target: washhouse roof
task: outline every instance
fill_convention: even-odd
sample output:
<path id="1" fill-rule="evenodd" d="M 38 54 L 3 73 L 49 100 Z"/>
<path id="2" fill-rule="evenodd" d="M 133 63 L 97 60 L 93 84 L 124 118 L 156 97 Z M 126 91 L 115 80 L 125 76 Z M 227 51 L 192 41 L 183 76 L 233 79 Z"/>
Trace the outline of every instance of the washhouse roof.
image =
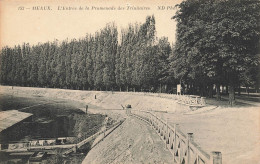
<path id="1" fill-rule="evenodd" d="M 0 111 L 0 132 L 1 132 L 6 129 L 12 126 L 17 123 L 18 123 L 27 118 L 33 115 L 34 114 L 29 113 L 21 112 L 17 110 L 10 110 L 6 111 Z"/>

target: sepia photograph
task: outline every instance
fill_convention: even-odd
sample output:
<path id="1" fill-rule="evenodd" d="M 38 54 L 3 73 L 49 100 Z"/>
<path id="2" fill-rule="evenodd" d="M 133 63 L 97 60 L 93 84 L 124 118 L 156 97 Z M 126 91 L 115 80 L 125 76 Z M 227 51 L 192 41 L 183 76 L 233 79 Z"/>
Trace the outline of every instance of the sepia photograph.
<path id="1" fill-rule="evenodd" d="M 260 164 L 260 0 L 82 0 L 0 0 L 0 164 L 149 164 Z"/>

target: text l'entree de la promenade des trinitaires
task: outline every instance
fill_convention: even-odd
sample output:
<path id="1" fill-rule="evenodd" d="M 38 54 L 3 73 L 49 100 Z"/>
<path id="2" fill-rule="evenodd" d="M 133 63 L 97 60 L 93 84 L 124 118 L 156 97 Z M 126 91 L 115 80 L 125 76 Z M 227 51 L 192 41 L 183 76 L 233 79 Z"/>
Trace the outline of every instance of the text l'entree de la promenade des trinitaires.
<path id="1" fill-rule="evenodd" d="M 80 10 L 97 11 L 103 11 L 108 10 L 106 11 L 123 10 L 137 11 L 140 10 L 149 10 L 153 9 L 149 6 L 140 6 L 128 5 L 128 4 L 124 6 L 65 6 L 59 5 L 54 7 L 52 6 L 31 6 L 33 7 L 20 6 L 19 5 L 18 10 L 26 10 L 43 11 L 49 11 L 53 10 L 64 11 L 73 11 Z M 158 10 L 172 10 L 176 7 L 172 6 L 153 6 Z"/>

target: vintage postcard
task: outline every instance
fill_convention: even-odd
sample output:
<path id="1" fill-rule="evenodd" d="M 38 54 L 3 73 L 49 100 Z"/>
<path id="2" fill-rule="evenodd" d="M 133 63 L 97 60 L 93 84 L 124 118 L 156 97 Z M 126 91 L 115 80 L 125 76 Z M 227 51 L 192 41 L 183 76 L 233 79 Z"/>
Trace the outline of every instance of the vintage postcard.
<path id="1" fill-rule="evenodd" d="M 110 163 L 170 163 L 193 164 L 256 164 L 260 162 L 260 96 L 259 92 L 260 82 L 260 2 L 255 0 L 0 0 L 0 164 L 21 163 L 37 164 L 41 163 L 70 164 L 85 163 L 103 164 Z"/>

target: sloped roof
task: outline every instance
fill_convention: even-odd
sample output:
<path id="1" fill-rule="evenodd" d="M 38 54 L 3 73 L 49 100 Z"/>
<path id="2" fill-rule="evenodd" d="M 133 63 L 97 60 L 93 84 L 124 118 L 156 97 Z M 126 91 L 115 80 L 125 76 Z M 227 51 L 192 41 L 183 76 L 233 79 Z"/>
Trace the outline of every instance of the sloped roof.
<path id="1" fill-rule="evenodd" d="M 34 114 L 29 113 L 21 112 L 17 110 L 9 110 L 7 111 L 0 111 L 0 132 L 1 132 L 6 129 L 23 120 L 33 115 Z"/>

